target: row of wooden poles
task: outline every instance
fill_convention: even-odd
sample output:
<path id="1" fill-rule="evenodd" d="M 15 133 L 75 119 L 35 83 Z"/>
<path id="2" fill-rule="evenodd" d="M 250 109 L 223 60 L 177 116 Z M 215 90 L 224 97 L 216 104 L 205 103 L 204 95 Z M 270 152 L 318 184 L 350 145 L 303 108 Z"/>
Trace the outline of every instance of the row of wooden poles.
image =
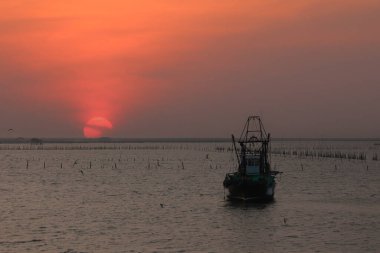
<path id="1" fill-rule="evenodd" d="M 175 144 L 159 145 L 155 144 L 149 145 L 135 145 L 98 145 L 94 146 L 90 145 L 21 145 L 0 145 L 0 150 L 189 150 L 213 152 L 234 152 L 234 149 L 229 145 L 213 145 L 207 146 L 197 145 Z M 363 160 L 361 161 L 369 160 L 378 161 L 379 159 L 377 152 L 373 152 L 372 155 L 365 152 L 358 152 L 335 150 L 307 149 L 272 148 L 271 153 L 277 155 L 299 157 L 322 158 L 348 159 L 355 160 Z"/>
<path id="2" fill-rule="evenodd" d="M 354 152 L 336 151 L 330 150 L 326 151 L 325 149 L 324 151 L 318 150 L 320 151 L 312 150 L 296 150 L 278 149 L 274 149 L 273 151 L 272 149 L 272 154 L 280 155 L 285 156 L 301 157 L 320 158 L 329 158 L 342 159 L 359 160 L 366 161 L 364 160 L 369 160 L 378 161 L 378 157 L 377 153 L 373 153 L 372 156 L 368 157 L 367 153 L 363 152 Z"/>
<path id="3" fill-rule="evenodd" d="M 151 159 L 153 160 L 148 160 L 148 163 L 147 168 L 151 168 L 151 166 L 161 167 L 160 159 Z M 184 161 L 179 159 L 180 165 L 177 166 L 180 168 L 185 169 Z M 34 162 L 36 160 L 32 159 L 34 160 L 26 160 L 26 168 L 28 169 L 32 161 Z M 118 169 L 118 166 L 116 162 L 112 162 L 112 168 Z M 86 164 L 88 164 L 88 167 L 87 168 L 91 169 L 92 167 L 92 162 L 90 161 Z M 72 167 L 73 167 L 78 164 L 78 160 L 75 160 L 71 166 Z M 46 168 L 47 166 L 47 165 L 46 161 L 43 161 L 43 168 Z M 60 162 L 60 166 L 58 166 L 62 169 L 63 168 L 63 164 L 64 163 Z M 131 161 L 136 162 L 136 158 L 132 158 Z M 164 157 L 163 159 L 162 157 L 161 161 L 165 161 Z M 113 161 L 115 159 L 108 159 L 108 161 L 112 160 Z M 207 159 L 209 159 L 207 153 L 206 158 Z M 104 168 L 104 164 L 102 164 L 101 167 Z M 81 165 L 83 165 L 83 162 L 81 162 Z M 211 168 L 213 167 L 210 164 Z M 119 158 L 119 162 L 121 161 Z M 126 160 L 129 161 L 129 159 Z"/>
<path id="4" fill-rule="evenodd" d="M 335 150 L 317 150 L 303 149 L 305 150 L 293 149 L 295 150 L 280 148 L 272 148 L 271 153 L 275 155 L 288 156 L 304 158 L 308 157 L 311 158 L 333 158 L 338 159 L 361 160 L 363 161 L 368 160 L 378 161 L 379 159 L 378 154 L 374 152 L 372 156 L 367 154 L 366 152 L 354 152 Z M 221 152 L 231 152 L 235 151 L 231 148 L 224 147 L 216 147 L 214 151 Z M 238 150 L 239 153 L 239 147 Z"/>
<path id="5" fill-rule="evenodd" d="M 99 145 L 95 146 L 89 145 L 0 145 L 0 150 L 188 150 L 207 151 L 211 152 L 212 151 L 225 151 L 227 148 L 223 147 L 216 146 L 210 146 L 208 147 L 200 145 L 185 145 L 187 144 L 181 145 L 172 144 L 164 145 L 156 145 Z M 233 150 L 229 147 L 228 150 L 231 151 Z"/>
<path id="6" fill-rule="evenodd" d="M 28 160 L 26 160 L 26 167 L 28 170 L 30 163 L 30 161 Z M 117 163 L 113 163 L 112 165 L 112 169 L 113 168 L 117 169 Z M 43 168 L 46 168 L 47 164 L 45 160 L 43 163 Z M 90 160 L 89 165 L 89 167 L 87 168 L 91 169 L 92 167 L 92 163 Z M 59 167 L 62 169 L 63 167 L 63 163 L 61 162 Z M 104 167 L 104 165 L 101 166 Z M 73 165 L 72 167 L 74 167 Z"/>

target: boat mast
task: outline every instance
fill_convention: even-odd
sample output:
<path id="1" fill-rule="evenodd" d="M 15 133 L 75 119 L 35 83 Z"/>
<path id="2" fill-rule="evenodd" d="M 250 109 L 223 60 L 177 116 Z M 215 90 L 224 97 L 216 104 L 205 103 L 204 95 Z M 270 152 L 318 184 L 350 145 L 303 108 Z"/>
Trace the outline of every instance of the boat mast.
<path id="1" fill-rule="evenodd" d="M 241 173 L 245 173 L 246 161 L 246 153 L 260 153 L 262 165 L 262 170 L 267 171 L 269 167 L 268 147 L 270 139 L 270 134 L 267 134 L 261 120 L 259 116 L 250 116 L 247 120 L 241 134 L 238 142 L 241 146 L 240 159 L 238 159 L 239 163 L 239 170 Z M 237 151 L 235 145 L 235 152 L 239 158 Z"/>
<path id="2" fill-rule="evenodd" d="M 238 164 L 240 165 L 240 158 L 238 154 L 237 147 L 236 149 L 236 144 L 234 135 L 232 133 L 232 139 L 233 145 L 235 152 L 235 153 L 237 157 Z"/>

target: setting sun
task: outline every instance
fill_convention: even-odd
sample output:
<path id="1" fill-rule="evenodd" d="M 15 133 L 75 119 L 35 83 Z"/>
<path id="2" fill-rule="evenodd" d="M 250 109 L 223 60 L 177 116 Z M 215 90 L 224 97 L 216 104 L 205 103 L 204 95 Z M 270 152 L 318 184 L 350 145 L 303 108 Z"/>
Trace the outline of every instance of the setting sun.
<path id="1" fill-rule="evenodd" d="M 107 119 L 103 117 L 94 117 L 87 121 L 87 122 L 83 129 L 83 133 L 86 138 L 98 138 L 103 137 L 105 132 L 108 130 L 112 129 L 113 127 L 112 123 Z"/>

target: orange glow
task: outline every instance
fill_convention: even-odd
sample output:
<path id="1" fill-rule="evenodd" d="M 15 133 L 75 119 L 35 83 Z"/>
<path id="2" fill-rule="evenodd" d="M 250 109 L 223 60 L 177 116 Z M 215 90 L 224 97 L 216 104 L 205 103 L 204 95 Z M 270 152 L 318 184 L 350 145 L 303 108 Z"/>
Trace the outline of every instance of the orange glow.
<path id="1" fill-rule="evenodd" d="M 84 136 L 87 138 L 98 138 L 102 137 L 102 132 L 100 130 L 89 127 L 87 127 L 85 126 L 83 130 Z"/>
<path id="2" fill-rule="evenodd" d="M 83 129 L 83 133 L 86 138 L 99 138 L 103 136 L 106 131 L 112 129 L 113 127 L 112 123 L 107 119 L 103 117 L 92 117 L 86 124 Z"/>
<path id="3" fill-rule="evenodd" d="M 200 97 L 212 94 L 211 100 L 222 94 L 237 90 L 229 80 L 234 76 L 242 77 L 241 84 L 265 81 L 270 72 L 283 72 L 287 75 L 281 60 L 290 56 L 297 56 L 293 63 L 305 66 L 304 62 L 311 61 L 313 54 L 331 56 L 328 50 L 340 52 L 345 48 L 351 52 L 362 52 L 358 48 L 369 49 L 379 44 L 378 22 L 374 11 L 380 8 L 379 0 L 331 0 L 328 4 L 315 0 L 264 1 L 260 0 L 236 1 L 195 0 L 191 1 L 119 0 L 97 1 L 90 0 L 62 1 L 40 0 L 36 1 L 13 0 L 0 2 L 0 83 L 2 104 L 6 99 L 19 106 L 22 113 L 29 104 L 39 104 L 47 113 L 58 117 L 63 128 L 70 127 L 69 135 L 92 137 L 101 137 L 112 128 L 114 136 L 133 133 L 132 128 L 137 132 L 142 131 L 140 125 L 144 117 L 164 114 L 174 116 L 182 110 L 189 110 L 200 105 L 192 96 Z M 100 115 L 104 118 L 104 126 L 88 125 L 88 120 Z M 118 126 L 129 126 L 118 129 L 111 127 L 106 121 Z M 299 66 L 289 64 L 295 71 Z M 314 67 L 321 71 L 326 68 Z"/>

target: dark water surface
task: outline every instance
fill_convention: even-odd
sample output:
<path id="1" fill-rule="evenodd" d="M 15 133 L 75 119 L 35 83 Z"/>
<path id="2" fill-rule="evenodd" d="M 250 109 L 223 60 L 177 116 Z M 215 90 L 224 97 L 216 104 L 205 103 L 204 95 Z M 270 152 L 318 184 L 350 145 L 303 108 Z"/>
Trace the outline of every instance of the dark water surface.
<path id="1" fill-rule="evenodd" d="M 272 156 L 272 165 L 285 173 L 278 178 L 275 201 L 270 203 L 230 203 L 224 200 L 223 180 L 225 175 L 235 164 L 233 154 L 228 152 L 215 152 L 215 147 L 223 144 L 157 144 L 134 144 L 140 149 L 67 150 L 0 150 L 0 252 L 228 252 L 380 252 L 380 162 L 369 159 L 365 161 L 327 158 L 320 159 Z M 356 149 L 369 153 L 379 152 L 380 147 L 365 142 Z M 338 147 L 347 150 L 354 149 L 351 143 L 340 143 Z M 71 147 L 69 143 L 60 147 Z"/>

